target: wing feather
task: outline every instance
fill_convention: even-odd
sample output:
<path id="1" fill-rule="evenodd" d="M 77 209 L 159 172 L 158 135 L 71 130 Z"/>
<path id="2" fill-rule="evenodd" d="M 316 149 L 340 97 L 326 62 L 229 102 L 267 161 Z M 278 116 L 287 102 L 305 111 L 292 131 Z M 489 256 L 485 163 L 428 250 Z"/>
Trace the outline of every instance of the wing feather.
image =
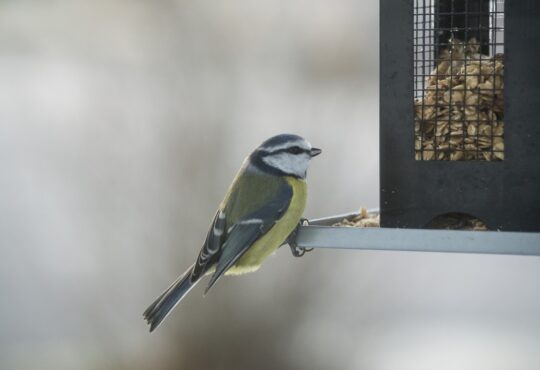
<path id="1" fill-rule="evenodd" d="M 208 269 L 218 260 L 225 235 L 226 219 L 226 213 L 222 210 L 218 210 L 216 214 L 209 230 L 205 241 L 195 264 L 190 278 L 192 282 L 195 281 L 205 274 Z"/>
<path id="2" fill-rule="evenodd" d="M 272 201 L 267 203 L 251 214 L 232 225 L 228 231 L 226 240 L 223 246 L 217 262 L 216 270 L 211 278 L 205 291 L 205 295 L 208 291 L 227 270 L 235 264 L 258 239 L 269 231 L 282 216 L 288 208 L 292 197 L 292 188 L 284 181 L 283 185 Z"/>

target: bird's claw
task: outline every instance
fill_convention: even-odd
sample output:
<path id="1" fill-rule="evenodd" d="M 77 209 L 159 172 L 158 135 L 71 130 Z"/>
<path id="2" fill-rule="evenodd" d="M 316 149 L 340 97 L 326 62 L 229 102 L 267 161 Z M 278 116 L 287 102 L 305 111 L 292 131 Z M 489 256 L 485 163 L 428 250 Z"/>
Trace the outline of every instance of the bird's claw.
<path id="1" fill-rule="evenodd" d="M 299 223 L 295 229 L 291 234 L 287 240 L 287 243 L 290 247 L 293 256 L 296 257 L 301 257 L 307 252 L 309 252 L 313 250 L 313 248 L 307 248 L 299 247 L 296 242 L 296 239 L 300 226 L 305 225 L 309 225 L 309 221 L 306 219 L 302 218 Z"/>
<path id="2" fill-rule="evenodd" d="M 301 257 L 307 252 L 309 252 L 313 250 L 313 248 L 307 248 L 299 247 L 295 245 L 290 245 L 291 251 L 294 257 Z"/>

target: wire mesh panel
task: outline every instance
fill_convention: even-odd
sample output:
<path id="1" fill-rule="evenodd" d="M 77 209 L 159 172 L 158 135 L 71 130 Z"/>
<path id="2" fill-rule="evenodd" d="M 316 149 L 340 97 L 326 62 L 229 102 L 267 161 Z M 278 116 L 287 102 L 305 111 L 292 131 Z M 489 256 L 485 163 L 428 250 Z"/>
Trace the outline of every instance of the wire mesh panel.
<path id="1" fill-rule="evenodd" d="M 415 160 L 486 161 L 504 161 L 504 100 L 503 96 L 504 82 L 504 0 L 415 0 L 413 17 L 414 93 Z"/>

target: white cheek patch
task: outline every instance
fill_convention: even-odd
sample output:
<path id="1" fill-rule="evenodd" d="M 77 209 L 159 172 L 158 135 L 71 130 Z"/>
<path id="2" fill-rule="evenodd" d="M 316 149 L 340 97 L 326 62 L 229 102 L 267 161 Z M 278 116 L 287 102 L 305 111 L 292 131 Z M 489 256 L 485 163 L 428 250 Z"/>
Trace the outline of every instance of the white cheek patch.
<path id="1" fill-rule="evenodd" d="M 306 172 L 310 161 L 310 156 L 306 153 L 299 154 L 295 155 L 289 153 L 284 152 L 273 155 L 266 156 L 261 159 L 270 166 L 275 168 L 287 174 L 293 175 L 299 177 L 305 177 Z"/>

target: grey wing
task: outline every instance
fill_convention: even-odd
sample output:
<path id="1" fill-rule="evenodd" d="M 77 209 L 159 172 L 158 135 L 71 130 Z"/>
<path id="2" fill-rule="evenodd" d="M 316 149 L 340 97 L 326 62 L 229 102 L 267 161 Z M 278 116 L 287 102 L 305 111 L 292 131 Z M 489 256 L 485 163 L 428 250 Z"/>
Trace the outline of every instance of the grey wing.
<path id="1" fill-rule="evenodd" d="M 274 225 L 282 216 L 287 209 L 292 198 L 292 188 L 287 185 L 282 190 L 276 198 L 250 214 L 245 218 L 240 220 L 229 228 L 226 239 L 221 249 L 215 272 L 211 278 L 205 291 L 205 294 L 230 267 L 232 267 L 253 244 L 258 239 L 271 229 Z"/>

